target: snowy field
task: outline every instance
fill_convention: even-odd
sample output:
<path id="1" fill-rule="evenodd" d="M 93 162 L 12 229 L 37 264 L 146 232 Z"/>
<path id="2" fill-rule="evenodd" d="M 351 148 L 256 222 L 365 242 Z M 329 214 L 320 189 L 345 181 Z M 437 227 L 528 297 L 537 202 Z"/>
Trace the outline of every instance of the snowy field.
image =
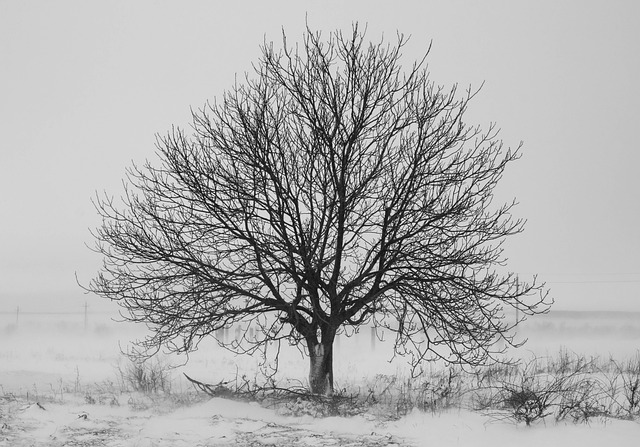
<path id="1" fill-rule="evenodd" d="M 399 418 L 387 418 L 371 413 L 358 416 L 317 418 L 290 415 L 254 404 L 198 395 L 184 378 L 182 372 L 205 383 L 259 377 L 255 357 L 236 357 L 212 343 L 205 344 L 187 359 L 169 356 L 161 358 L 164 364 L 176 366 L 170 370 L 171 394 L 147 395 L 127 389 L 120 372 L 126 369 L 127 359 L 120 354 L 135 339 L 144 335 L 143 328 L 110 321 L 110 314 L 89 314 L 85 323 L 84 315 L 38 315 L 24 314 L 0 314 L 0 446 L 94 446 L 329 445 L 355 445 L 372 446 L 395 445 L 480 445 L 503 446 L 566 445 L 599 446 L 606 442 L 615 445 L 633 445 L 640 436 L 640 423 L 636 421 L 591 418 L 588 423 L 555 422 L 551 417 L 529 427 L 507 420 L 496 420 L 461 406 L 430 412 L 413 411 Z M 579 354 L 624 360 L 635 355 L 640 345 L 640 315 L 632 313 L 573 313 L 559 311 L 533 319 L 521 327 L 519 335 L 530 338 L 528 344 L 511 355 L 520 357 L 555 355 L 562 347 Z M 350 339 L 340 338 L 335 346 L 334 367 L 336 388 L 362 393 L 379 377 L 407 377 L 407 366 L 401 361 L 390 362 L 389 344 L 372 337 L 370 329 L 366 328 Z M 292 380 L 305 383 L 308 362 L 294 348 L 281 347 L 278 381 Z M 226 336 L 235 336 L 232 328 Z"/>

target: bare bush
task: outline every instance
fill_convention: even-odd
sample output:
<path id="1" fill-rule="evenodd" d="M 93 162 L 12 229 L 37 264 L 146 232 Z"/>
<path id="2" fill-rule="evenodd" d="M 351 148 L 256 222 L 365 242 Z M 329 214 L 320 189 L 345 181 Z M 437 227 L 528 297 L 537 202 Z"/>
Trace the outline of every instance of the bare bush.
<path id="1" fill-rule="evenodd" d="M 170 365 L 162 359 L 156 357 L 151 359 L 143 360 L 129 356 L 124 365 L 118 364 L 117 369 L 123 390 L 129 389 L 135 391 L 146 393 L 160 393 L 158 392 L 170 393 L 171 389 Z"/>
<path id="2" fill-rule="evenodd" d="M 571 387 L 567 387 L 564 393 L 560 396 L 560 400 L 556 416 L 557 421 L 569 419 L 574 422 L 583 422 L 588 423 L 593 417 L 605 417 L 609 416 L 608 405 L 605 403 L 606 399 L 606 394 L 603 389 L 603 383 L 596 377 L 582 377 L 573 383 Z"/>
<path id="3" fill-rule="evenodd" d="M 616 416 L 632 419 L 640 416 L 640 351 L 638 351 L 634 357 L 622 363 L 611 358 L 610 362 L 613 368 L 613 375 L 610 380 L 613 400 L 615 408 L 614 412 Z"/>
<path id="4" fill-rule="evenodd" d="M 498 419 L 510 419 L 516 422 L 523 422 L 528 426 L 537 421 L 554 414 L 557 421 L 568 419 L 578 422 L 588 422 L 591 417 L 608 415 L 607 405 L 601 402 L 606 395 L 603 383 L 599 376 L 596 359 L 589 359 L 562 350 L 557 357 L 544 359 L 534 358 L 515 370 L 506 370 L 506 374 L 501 378 L 492 377 L 492 382 L 487 386 L 478 389 L 485 392 L 476 395 L 476 408 Z"/>

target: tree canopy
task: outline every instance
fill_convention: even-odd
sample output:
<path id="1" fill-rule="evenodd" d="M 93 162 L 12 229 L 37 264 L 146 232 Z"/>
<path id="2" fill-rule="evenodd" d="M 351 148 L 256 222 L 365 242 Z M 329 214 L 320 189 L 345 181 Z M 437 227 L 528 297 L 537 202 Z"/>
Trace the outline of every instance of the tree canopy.
<path id="1" fill-rule="evenodd" d="M 393 44 L 368 42 L 356 24 L 350 33 L 334 32 L 326 37 L 307 28 L 300 45 L 290 47 L 284 34 L 282 49 L 266 42 L 254 70 L 217 100 L 193 112 L 192 131 L 174 128 L 156 141 L 159 162 L 129 168 L 121 201 L 102 195 L 94 201 L 103 223 L 94 233 L 97 251 L 104 256 L 104 266 L 88 288 L 97 294 L 121 303 L 127 319 L 147 323 L 152 331 L 143 344 L 148 348 L 166 347 L 184 353 L 221 328 L 243 321 L 258 337 L 228 346 L 242 351 L 282 337 L 304 346 L 310 357 L 310 389 L 316 393 L 332 392 L 332 345 L 337 333 L 369 323 L 396 333 L 395 351 L 416 364 L 437 356 L 451 362 L 479 365 L 502 351 L 500 340 L 513 344 L 513 328 L 518 321 L 504 319 L 505 308 L 517 308 L 521 317 L 548 310 L 544 286 L 504 272 L 504 238 L 522 232 L 524 221 L 511 216 L 515 203 L 495 204 L 493 192 L 507 165 L 520 157 L 520 147 L 505 150 L 493 124 L 486 129 L 467 125 L 462 118 L 476 92 L 436 86 L 429 78 L 424 57 L 404 71 L 400 63 L 406 40 L 401 34 Z"/>

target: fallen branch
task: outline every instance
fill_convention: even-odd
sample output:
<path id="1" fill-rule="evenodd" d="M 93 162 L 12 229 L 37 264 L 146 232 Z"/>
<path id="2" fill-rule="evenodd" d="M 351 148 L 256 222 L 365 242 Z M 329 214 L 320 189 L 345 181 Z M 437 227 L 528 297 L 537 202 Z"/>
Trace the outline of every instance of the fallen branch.
<path id="1" fill-rule="evenodd" d="M 228 397 L 232 395 L 241 395 L 245 392 L 234 392 L 226 386 L 230 382 L 224 382 L 222 381 L 216 385 L 207 384 L 194 379 L 190 377 L 185 373 L 183 373 L 186 378 L 193 384 L 195 388 L 213 397 Z"/>
<path id="2" fill-rule="evenodd" d="M 314 394 L 304 387 L 290 388 L 284 388 L 275 386 L 274 384 L 262 387 L 256 385 L 252 387 L 246 382 L 234 390 L 226 386 L 233 381 L 221 381 L 217 384 L 206 384 L 190 377 L 185 373 L 182 374 L 193 384 L 195 388 L 213 397 L 230 397 L 235 396 L 254 400 L 258 400 L 258 396 L 264 398 L 268 397 L 273 398 L 288 398 L 293 396 L 307 398 L 305 399 L 327 402 L 325 401 L 345 400 L 343 399 L 353 400 L 356 396 L 327 396 Z"/>

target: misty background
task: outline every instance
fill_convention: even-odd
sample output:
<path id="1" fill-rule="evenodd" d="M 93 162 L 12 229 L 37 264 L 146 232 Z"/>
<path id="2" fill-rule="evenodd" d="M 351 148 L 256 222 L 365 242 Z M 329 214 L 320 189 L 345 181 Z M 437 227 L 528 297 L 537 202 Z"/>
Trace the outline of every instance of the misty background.
<path id="1" fill-rule="evenodd" d="M 97 192 L 120 196 L 125 168 L 155 157 L 155 135 L 189 125 L 190 111 L 221 95 L 237 80 L 241 82 L 260 53 L 258 46 L 267 40 L 280 47 L 283 28 L 291 45 L 300 39 L 306 21 L 313 30 L 349 30 L 355 20 L 368 26 L 367 39 L 394 41 L 398 32 L 412 36 L 404 52 L 403 65 L 408 66 L 433 46 L 427 60 L 433 81 L 448 86 L 457 83 L 461 92 L 485 84 L 466 115 L 466 123 L 487 126 L 496 121 L 506 146 L 515 147 L 523 140 L 523 158 L 510 166 L 497 189 L 497 203 L 518 199 L 517 216 L 528 220 L 524 233 L 507 239 L 508 270 L 547 282 L 557 311 L 640 311 L 640 200 L 638 129 L 640 94 L 640 3 L 634 1 L 436 2 L 418 0 L 387 2 L 204 2 L 135 1 L 96 2 L 0 1 L 0 312 L 31 311 L 83 312 L 85 304 L 92 310 L 114 309 L 112 304 L 83 292 L 76 281 L 86 284 L 97 271 L 102 260 L 85 246 L 94 244 L 89 231 L 100 223 L 90 200 Z"/>

